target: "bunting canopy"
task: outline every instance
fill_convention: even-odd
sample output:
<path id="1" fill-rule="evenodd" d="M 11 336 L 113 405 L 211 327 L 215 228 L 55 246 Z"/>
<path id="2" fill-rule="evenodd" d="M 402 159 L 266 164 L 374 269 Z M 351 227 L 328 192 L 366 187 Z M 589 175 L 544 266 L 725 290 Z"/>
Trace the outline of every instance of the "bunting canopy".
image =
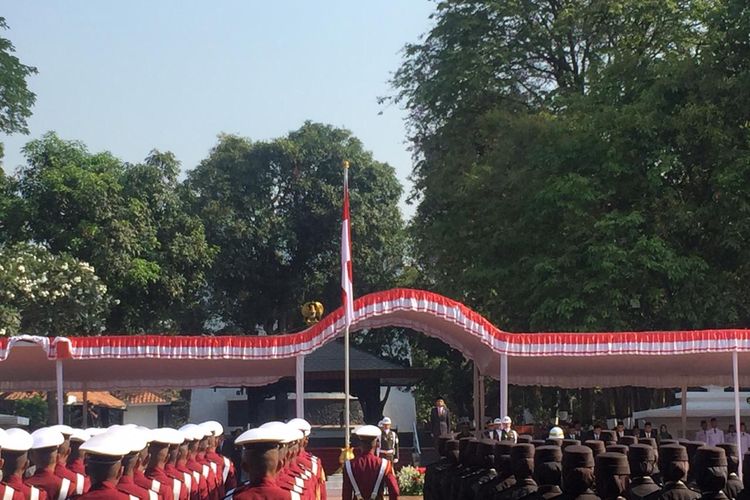
<path id="1" fill-rule="evenodd" d="M 678 387 L 682 385 L 732 384 L 732 352 L 739 352 L 741 385 L 750 385 L 750 330 L 589 333 L 506 333 L 464 305 L 441 295 L 419 290 L 395 289 L 363 296 L 355 301 L 351 331 L 390 326 L 409 328 L 440 339 L 477 363 L 483 375 L 498 378 L 501 354 L 509 357 L 509 382 L 513 384 L 570 387 L 605 387 L 629 385 L 652 387 Z M 343 309 L 339 308 L 315 325 L 299 333 L 268 336 L 187 336 L 153 335 L 78 337 L 41 337 L 23 336 L 0 339 L 0 390 L 51 390 L 55 388 L 55 373 L 57 362 L 62 365 L 66 390 L 121 388 L 199 387 L 264 385 L 295 374 L 295 359 L 308 354 L 342 334 L 344 329 Z"/>

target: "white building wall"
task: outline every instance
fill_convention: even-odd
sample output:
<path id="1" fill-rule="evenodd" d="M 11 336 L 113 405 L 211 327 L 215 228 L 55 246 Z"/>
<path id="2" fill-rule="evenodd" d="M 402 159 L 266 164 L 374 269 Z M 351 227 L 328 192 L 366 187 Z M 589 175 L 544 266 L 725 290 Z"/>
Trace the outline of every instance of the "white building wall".
<path id="1" fill-rule="evenodd" d="M 412 431 L 416 418 L 416 408 L 414 396 L 410 391 L 401 388 L 393 387 L 384 408 L 384 416 L 391 418 L 394 427 L 398 428 L 400 432 L 408 432 Z M 381 388 L 381 400 L 385 395 L 387 388 Z"/>
<path id="2" fill-rule="evenodd" d="M 144 426 L 152 429 L 158 427 L 158 405 L 138 405 L 136 406 L 129 406 L 123 416 L 123 424 L 132 424 Z"/>
<path id="3" fill-rule="evenodd" d="M 228 401 L 241 400 L 247 400 L 245 395 L 237 395 L 237 389 L 231 388 L 219 388 L 215 389 L 193 389 L 191 392 L 190 413 L 189 422 L 202 422 L 210 420 L 214 420 L 220 423 L 226 428 L 228 428 Z"/>

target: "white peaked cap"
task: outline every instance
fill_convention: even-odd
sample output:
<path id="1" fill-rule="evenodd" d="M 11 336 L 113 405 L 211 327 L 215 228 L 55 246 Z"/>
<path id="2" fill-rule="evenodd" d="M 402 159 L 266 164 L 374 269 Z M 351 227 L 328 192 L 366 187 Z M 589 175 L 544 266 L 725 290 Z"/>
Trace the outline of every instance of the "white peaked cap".
<path id="1" fill-rule="evenodd" d="M 286 430 L 278 426 L 271 426 L 267 427 L 254 428 L 244 432 L 236 438 L 235 445 L 245 445 L 255 443 L 281 443 L 285 442 L 287 435 Z"/>
<path id="2" fill-rule="evenodd" d="M 58 425 L 53 425 L 47 428 L 60 432 L 64 436 L 70 436 L 73 434 L 74 430 L 73 428 L 67 425 L 61 424 L 56 424 Z"/>
<path id="3" fill-rule="evenodd" d="M 391 425 L 392 423 L 391 419 L 388 417 L 384 417 L 381 421 L 382 425 Z"/>
<path id="4" fill-rule="evenodd" d="M 279 421 L 270 421 L 261 425 L 259 428 L 277 427 L 282 426 L 286 426 L 287 424 L 283 422 Z"/>
<path id="5" fill-rule="evenodd" d="M 123 457 L 131 452 L 133 445 L 131 439 L 127 434 L 116 431 L 96 435 L 92 437 L 80 447 L 81 450 L 91 454 L 101 455 L 115 457 Z"/>
<path id="6" fill-rule="evenodd" d="M 123 441 L 128 450 L 125 454 L 142 451 L 143 449 L 147 447 L 150 440 L 150 432 L 146 433 L 138 429 L 120 426 L 113 429 L 112 428 L 98 435 L 101 436 Z"/>
<path id="7" fill-rule="evenodd" d="M 559 427 L 552 427 L 549 432 L 549 434 L 548 438 L 553 439 L 563 439 L 564 435 L 563 430 Z"/>
<path id="8" fill-rule="evenodd" d="M 501 423 L 504 424 L 508 424 L 512 423 L 512 419 L 508 416 L 506 416 L 502 418 Z"/>
<path id="9" fill-rule="evenodd" d="M 364 425 L 357 428 L 353 433 L 359 437 L 364 437 L 373 438 L 380 437 L 382 433 L 381 429 L 376 426 L 372 425 Z"/>
<path id="10" fill-rule="evenodd" d="M 97 428 L 91 427 L 93 428 L 88 428 L 83 430 L 91 436 L 93 436 L 107 432 L 107 429 L 103 428 Z"/>
<path id="11" fill-rule="evenodd" d="M 159 428 L 151 432 L 151 441 L 154 442 L 170 445 L 177 445 L 181 444 L 185 441 L 185 437 L 183 433 L 173 428 Z"/>
<path id="12" fill-rule="evenodd" d="M 74 429 L 72 435 L 71 433 L 70 440 L 73 441 L 79 441 L 84 442 L 88 440 L 91 436 L 89 433 L 82 429 Z"/>
<path id="13" fill-rule="evenodd" d="M 492 421 L 492 425 L 499 425 L 503 423 L 502 419 L 498 418 L 496 418 Z"/>
<path id="14" fill-rule="evenodd" d="M 205 431 L 195 424 L 187 424 L 182 426 L 179 430 L 184 436 L 186 440 L 190 441 L 199 440 L 206 436 Z"/>
<path id="15" fill-rule="evenodd" d="M 259 429 L 279 429 L 284 436 L 284 439 L 280 442 L 285 443 L 289 443 L 295 441 L 300 440 L 304 437 L 304 433 L 300 430 L 286 423 L 281 422 L 277 421 L 272 421 L 264 424 L 259 427 Z"/>
<path id="16" fill-rule="evenodd" d="M 65 440 L 63 434 L 56 430 L 49 428 L 40 428 L 31 434 L 33 441 L 32 449 L 40 449 L 60 446 Z"/>
<path id="17" fill-rule="evenodd" d="M 31 449 L 33 445 L 33 438 L 27 431 L 17 428 L 12 428 L 5 431 L 5 437 L 2 442 L 2 449 L 8 451 L 25 452 Z"/>
<path id="18" fill-rule="evenodd" d="M 310 435 L 312 429 L 310 424 L 307 420 L 300 418 L 295 418 L 288 421 L 287 425 L 291 426 L 303 432 L 305 436 Z"/>
<path id="19" fill-rule="evenodd" d="M 220 436 L 224 434 L 224 430 L 222 425 L 216 421 L 207 421 L 200 424 L 198 426 L 206 430 L 208 434 L 212 434 L 214 436 Z"/>
<path id="20" fill-rule="evenodd" d="M 0 430 L 0 448 L 6 448 L 7 432 L 1 429 Z"/>

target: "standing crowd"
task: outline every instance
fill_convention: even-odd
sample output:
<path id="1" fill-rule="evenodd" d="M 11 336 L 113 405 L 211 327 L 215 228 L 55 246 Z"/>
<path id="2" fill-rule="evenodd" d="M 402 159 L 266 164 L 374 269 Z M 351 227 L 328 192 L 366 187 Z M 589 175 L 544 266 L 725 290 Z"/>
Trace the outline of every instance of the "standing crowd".
<path id="1" fill-rule="evenodd" d="M 694 441 L 665 437 L 666 427 L 657 433 L 649 424 L 636 433 L 627 433 L 620 421 L 614 430 L 606 430 L 597 424 L 587 433 L 574 424 L 566 428 L 553 427 L 543 439 L 534 439 L 529 435 L 519 435 L 511 428 L 511 419 L 507 417 L 492 422 L 482 439 L 448 432 L 435 437 L 440 459 L 426 468 L 424 500 L 552 500 L 698 500 L 750 500 L 750 453 L 744 454 L 734 442 L 719 436 L 715 419 L 711 421 L 712 428 L 705 426 Z M 737 475 L 741 459 L 744 455 L 745 484 Z"/>
<path id="2" fill-rule="evenodd" d="M 245 432 L 235 438 L 233 445 L 241 449 L 241 468 L 248 480 L 238 486 L 239 472 L 230 458 L 222 455 L 223 428 L 220 423 L 212 421 L 197 424 L 188 424 L 178 429 L 167 428 L 151 429 L 134 425 L 115 425 L 105 429 L 74 429 L 63 424 L 39 429 L 31 433 L 21 429 L 0 430 L 0 466 L 3 470 L 0 485 L 0 500 L 64 500 L 68 499 L 95 500 L 152 500 L 289 499 L 326 500 L 326 477 L 320 460 L 306 451 L 311 425 L 302 419 L 293 419 L 287 423 L 271 422 Z"/>

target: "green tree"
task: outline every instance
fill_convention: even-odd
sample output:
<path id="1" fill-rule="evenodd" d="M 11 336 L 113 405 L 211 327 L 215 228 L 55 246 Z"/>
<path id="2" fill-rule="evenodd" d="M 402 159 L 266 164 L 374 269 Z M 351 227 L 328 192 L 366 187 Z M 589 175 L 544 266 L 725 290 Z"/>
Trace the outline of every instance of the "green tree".
<path id="1" fill-rule="evenodd" d="M 747 3 L 733 0 L 652 2 L 499 1 L 441 2 L 436 13 L 435 26 L 422 42 L 406 47 L 405 63 L 395 75 L 396 99 L 406 105 L 414 143 L 417 214 L 413 224 L 417 262 L 430 286 L 473 306 L 510 331 L 577 331 L 691 328 L 747 325 L 750 309 L 742 297 L 747 295 L 748 181 L 750 102 L 748 98 L 750 17 Z"/>
<path id="2" fill-rule="evenodd" d="M 19 173 L 18 188 L 24 211 L 25 224 L 16 239 L 45 243 L 54 252 L 66 252 L 94 265 L 116 302 L 107 319 L 107 330 L 117 332 L 147 332 L 184 329 L 197 330 L 203 325 L 200 304 L 205 282 L 205 273 L 210 265 L 214 251 L 207 243 L 200 220 L 188 212 L 178 180 L 179 164 L 171 154 L 153 151 L 143 164 L 126 164 L 108 153 L 90 153 L 82 143 L 63 140 L 52 133 L 25 145 L 27 164 Z"/>
<path id="3" fill-rule="evenodd" d="M 36 68 L 24 64 L 14 55 L 15 48 L 10 40 L 0 37 L 0 131 L 7 134 L 18 133 L 28 133 L 27 120 L 32 114 L 31 110 L 37 97 L 27 86 L 28 77 L 37 73 Z M 0 30 L 9 29 L 4 17 L 0 17 Z M 3 156 L 3 148 L 0 142 L 0 160 Z"/>
<path id="4" fill-rule="evenodd" d="M 54 255 L 39 245 L 18 244 L 0 249 L 0 335 L 28 334 L 48 336 L 78 334 L 96 334 L 103 330 L 110 302 L 106 287 L 100 280 L 90 265 L 65 254 Z"/>
<path id="5" fill-rule="evenodd" d="M 355 293 L 359 295 L 391 286 L 401 269 L 404 245 L 402 220 L 397 204 L 402 190 L 392 167 L 375 159 L 349 131 L 310 122 L 283 138 L 265 142 L 257 142 L 234 136 L 221 136 L 208 158 L 189 174 L 187 188 L 206 228 L 209 242 L 219 249 L 211 271 L 209 301 L 218 323 L 224 330 L 252 333 L 263 329 L 267 334 L 302 327 L 299 305 L 309 300 L 321 300 L 329 312 L 340 304 L 340 249 L 343 159 L 351 161 L 350 180 Z"/>

